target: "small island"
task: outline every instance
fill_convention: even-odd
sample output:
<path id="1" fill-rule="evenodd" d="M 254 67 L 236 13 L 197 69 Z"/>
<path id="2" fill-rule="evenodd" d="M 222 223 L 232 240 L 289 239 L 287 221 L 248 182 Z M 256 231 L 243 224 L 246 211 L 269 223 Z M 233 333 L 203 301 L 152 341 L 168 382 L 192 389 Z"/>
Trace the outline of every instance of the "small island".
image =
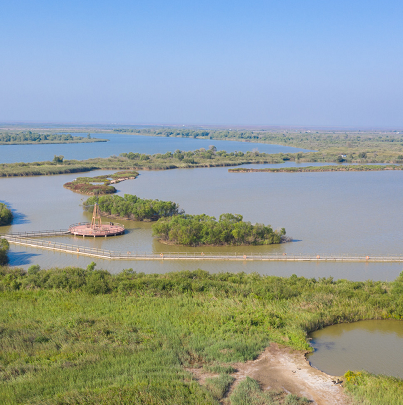
<path id="1" fill-rule="evenodd" d="M 13 217 L 12 211 L 8 208 L 6 204 L 2 203 L 0 203 L 0 226 L 9 225 L 11 224 Z"/>
<path id="2" fill-rule="evenodd" d="M 112 194 L 117 192 L 116 188 L 110 184 L 116 184 L 125 180 L 134 179 L 140 175 L 135 171 L 121 171 L 114 174 L 110 174 L 97 176 L 93 177 L 79 177 L 71 182 L 64 183 L 64 187 L 74 192 L 89 195 L 95 195 Z M 103 183 L 101 184 L 92 184 L 94 183 Z"/>
<path id="3" fill-rule="evenodd" d="M 378 165 L 375 164 L 371 165 L 335 165 L 317 166 L 295 167 L 271 168 L 262 168 L 258 169 L 252 168 L 234 168 L 228 169 L 228 172 L 233 173 L 249 173 L 256 172 L 279 173 L 292 173 L 315 172 L 336 172 L 359 171 L 375 171 L 398 170 L 403 170 L 403 165 Z"/>
<path id="4" fill-rule="evenodd" d="M 49 144 L 83 143 L 103 142 L 107 142 L 109 139 L 92 138 L 89 133 L 86 137 L 78 136 L 73 136 L 70 134 L 43 134 L 27 131 L 28 132 L 12 133 L 0 133 L 0 145 L 18 145 Z"/>
<path id="5" fill-rule="evenodd" d="M 213 217 L 208 216 L 204 214 L 200 215 L 179 215 L 168 218 L 161 218 L 153 226 L 153 234 L 159 238 L 162 243 L 185 245 L 186 246 L 205 246 L 209 245 L 213 246 L 222 245 L 265 245 L 278 244 L 287 241 L 285 236 L 286 232 L 284 228 L 278 231 L 273 231 L 272 227 L 261 224 L 252 225 L 250 222 L 244 222 L 242 215 L 226 213 L 221 215 L 218 221 Z"/>
<path id="6" fill-rule="evenodd" d="M 125 194 L 123 197 L 117 195 L 111 196 L 91 197 L 86 200 L 83 204 L 84 209 L 91 212 L 95 203 L 98 203 L 101 215 L 113 218 L 118 218 L 130 220 L 145 221 L 155 221 L 162 217 L 167 217 L 177 215 L 183 212 L 179 209 L 179 205 L 173 202 L 148 199 L 142 199 L 134 195 Z"/>

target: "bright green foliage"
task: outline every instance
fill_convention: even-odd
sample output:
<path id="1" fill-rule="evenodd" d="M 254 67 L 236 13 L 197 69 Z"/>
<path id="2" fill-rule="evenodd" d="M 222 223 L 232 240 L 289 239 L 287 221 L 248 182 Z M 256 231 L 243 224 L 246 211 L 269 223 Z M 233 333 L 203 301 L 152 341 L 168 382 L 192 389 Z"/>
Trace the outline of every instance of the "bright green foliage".
<path id="1" fill-rule="evenodd" d="M 393 292 L 395 284 L 379 282 L 353 282 L 345 280 L 334 281 L 330 278 L 317 280 L 294 276 L 287 278 L 240 273 L 211 274 L 202 270 L 147 275 L 129 270 L 113 275 L 90 264 L 87 269 L 75 268 L 40 270 L 38 266 L 31 266 L 28 272 L 18 269 L 0 268 L 0 397 L 5 404 L 27 403 L 34 404 L 218 404 L 209 390 L 199 385 L 183 367 L 227 367 L 231 363 L 254 359 L 272 341 L 282 342 L 298 349 L 309 349 L 306 339 L 307 332 L 335 323 L 377 318 L 403 319 L 403 310 L 395 303 L 401 298 Z M 252 394 L 239 398 L 262 398 L 263 393 L 246 387 Z M 283 393 L 281 401 L 294 401 L 294 397 L 286 398 Z M 247 404 L 262 403 L 250 400 Z M 271 393 L 273 401 L 279 399 Z"/>
<path id="2" fill-rule="evenodd" d="M 220 364 L 207 364 L 209 365 L 204 365 L 203 367 L 207 372 L 219 374 L 231 374 L 235 372 L 236 371 L 232 366 Z"/>
<path id="3" fill-rule="evenodd" d="M 8 208 L 6 204 L 2 203 L 0 203 L 0 226 L 4 225 L 8 225 L 11 224 L 13 217 L 12 211 Z"/>
<path id="4" fill-rule="evenodd" d="M 273 399 L 273 395 L 270 393 L 263 393 L 257 381 L 247 376 L 246 379 L 240 382 L 230 397 L 231 405 L 273 405 L 276 403 Z"/>
<path id="5" fill-rule="evenodd" d="M 284 228 L 280 231 L 273 231 L 271 227 L 260 224 L 253 225 L 249 222 L 244 222 L 242 215 L 225 214 L 221 214 L 218 222 L 215 217 L 203 215 L 179 215 L 168 218 L 161 218 L 157 223 L 153 224 L 153 233 L 163 240 L 178 244 L 191 246 L 204 245 L 265 245 L 281 243 L 281 237 L 286 234 Z"/>
<path id="6" fill-rule="evenodd" d="M 345 375 L 345 383 L 344 385 L 347 390 L 358 403 L 366 405 L 384 405 L 388 404 L 399 405 L 403 405 L 403 381 L 400 379 L 392 377 L 379 376 L 364 372 L 356 372 L 348 371 Z"/>
<path id="7" fill-rule="evenodd" d="M 103 196 L 99 198 L 98 202 L 101 212 L 107 215 L 114 215 L 120 217 L 127 217 L 136 220 L 155 220 L 161 217 L 176 215 L 180 213 L 179 205 L 173 202 L 159 201 L 161 200 L 142 199 L 134 195 L 125 194 L 123 197 L 117 195 L 111 196 Z M 97 201 L 96 197 L 91 197 L 83 203 L 83 206 L 89 210 L 92 210 L 91 206 Z"/>
<path id="8" fill-rule="evenodd" d="M 230 397 L 231 405 L 275 405 L 279 404 L 292 405 L 297 405 L 308 404 L 310 401 L 305 398 L 301 398 L 292 394 L 284 395 L 284 393 L 268 392 L 263 392 L 257 381 L 247 376 L 246 379 L 240 382 Z"/>
<path id="9" fill-rule="evenodd" d="M 7 254 L 9 249 L 9 244 L 7 240 L 3 238 L 0 238 L 0 265 L 4 265 L 8 263 L 8 258 Z"/>
<path id="10" fill-rule="evenodd" d="M 205 385 L 212 394 L 214 398 L 219 399 L 223 398 L 225 394 L 228 390 L 233 382 L 234 382 L 235 378 L 227 374 L 222 374 L 217 377 L 210 378 L 206 379 L 206 381 Z"/>

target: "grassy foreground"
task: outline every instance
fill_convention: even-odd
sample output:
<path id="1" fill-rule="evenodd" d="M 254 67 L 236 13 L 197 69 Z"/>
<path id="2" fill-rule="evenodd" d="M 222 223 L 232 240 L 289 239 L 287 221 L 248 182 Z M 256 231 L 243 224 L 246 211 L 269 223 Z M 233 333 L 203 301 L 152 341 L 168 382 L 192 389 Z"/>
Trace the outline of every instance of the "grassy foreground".
<path id="1" fill-rule="evenodd" d="M 231 382 L 231 378 L 223 377 L 202 388 L 184 368 L 189 367 L 214 367 L 224 371 L 234 362 L 253 359 L 273 340 L 299 349 L 308 350 L 307 332 L 335 323 L 371 319 L 403 318 L 403 273 L 393 282 L 355 282 L 344 280 L 334 281 L 330 278 L 317 280 L 294 276 L 287 278 L 239 273 L 211 274 L 201 270 L 147 276 L 129 269 L 117 275 L 95 269 L 94 263 L 86 269 L 72 268 L 44 270 L 32 265 L 28 272 L 0 266 L 0 397 L 5 404 L 218 404 L 219 397 Z M 363 379 L 357 387 L 352 379 L 346 387 L 353 392 L 358 403 L 370 403 L 374 391 L 370 383 Z M 248 401 L 248 395 L 261 396 L 252 382 L 241 391 L 235 391 L 229 399 L 232 404 L 265 403 Z M 401 390 L 401 380 L 376 377 L 381 381 L 383 404 L 390 403 L 388 393 Z M 293 397 L 275 403 L 304 403 Z"/>

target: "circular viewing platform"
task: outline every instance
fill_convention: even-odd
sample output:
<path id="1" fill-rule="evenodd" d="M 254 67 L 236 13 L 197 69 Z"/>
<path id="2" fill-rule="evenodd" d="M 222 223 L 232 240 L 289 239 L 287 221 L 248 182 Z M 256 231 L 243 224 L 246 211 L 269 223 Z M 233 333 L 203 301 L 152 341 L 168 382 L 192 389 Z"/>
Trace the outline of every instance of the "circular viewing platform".
<path id="1" fill-rule="evenodd" d="M 108 224 L 96 225 L 92 225 L 89 223 L 80 223 L 69 226 L 69 232 L 74 235 L 78 236 L 89 237 L 104 237 L 120 235 L 124 233 L 125 229 L 123 225 L 116 223 L 109 222 Z"/>

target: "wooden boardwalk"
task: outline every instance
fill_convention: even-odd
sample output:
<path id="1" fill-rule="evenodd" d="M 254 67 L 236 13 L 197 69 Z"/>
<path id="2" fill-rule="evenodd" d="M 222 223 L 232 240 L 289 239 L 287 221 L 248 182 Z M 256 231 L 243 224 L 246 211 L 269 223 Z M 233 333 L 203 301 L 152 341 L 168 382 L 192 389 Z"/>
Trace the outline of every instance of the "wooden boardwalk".
<path id="1" fill-rule="evenodd" d="M 39 239 L 35 239 L 35 236 L 55 236 L 69 234 L 68 230 L 62 230 L 58 231 L 45 231 L 0 235 L 4 238 L 7 239 L 9 243 L 43 249 L 110 260 L 202 260 L 225 261 L 270 261 L 293 262 L 304 262 L 304 261 L 317 262 L 403 262 L 403 255 L 377 256 L 343 255 L 320 255 L 298 254 L 261 254 L 257 253 L 253 254 L 243 253 L 211 253 L 189 252 L 161 253 L 146 253 L 113 251 L 104 249 L 91 248 L 84 246 L 61 243 Z"/>

